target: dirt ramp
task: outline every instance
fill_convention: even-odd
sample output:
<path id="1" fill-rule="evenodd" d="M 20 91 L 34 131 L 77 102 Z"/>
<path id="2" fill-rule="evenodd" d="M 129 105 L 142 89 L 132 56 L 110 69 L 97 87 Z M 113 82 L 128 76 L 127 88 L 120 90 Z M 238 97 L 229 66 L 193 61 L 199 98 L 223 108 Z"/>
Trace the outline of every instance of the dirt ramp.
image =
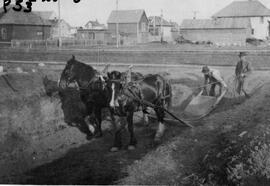
<path id="1" fill-rule="evenodd" d="M 0 93 L 0 168 L 0 183 L 10 183 L 16 175 L 36 166 L 49 161 L 61 155 L 70 148 L 80 144 L 86 143 L 85 135 L 79 132 L 78 129 L 69 127 L 64 123 L 60 100 L 59 99 L 46 97 L 42 81 L 42 77 L 39 73 L 23 74 L 13 74 L 8 74 L 4 76 L 0 76 L 0 84 L 1 88 Z"/>

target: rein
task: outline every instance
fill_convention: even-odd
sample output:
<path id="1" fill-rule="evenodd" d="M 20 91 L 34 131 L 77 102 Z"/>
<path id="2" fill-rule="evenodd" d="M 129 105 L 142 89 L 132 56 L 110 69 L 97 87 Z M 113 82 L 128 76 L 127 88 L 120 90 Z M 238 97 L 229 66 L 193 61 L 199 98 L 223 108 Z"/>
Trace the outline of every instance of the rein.
<path id="1" fill-rule="evenodd" d="M 131 93 L 133 97 L 130 98 L 135 99 L 133 100 L 137 101 L 142 105 L 143 105 L 154 108 L 155 109 L 161 109 L 170 115 L 175 119 L 181 123 L 182 123 L 187 126 L 191 128 L 192 128 L 194 127 L 190 124 L 189 124 L 175 116 L 175 115 L 166 109 L 162 107 L 158 106 L 147 101 L 139 98 L 130 88 L 127 88 L 127 90 Z M 123 93 L 128 97 L 130 97 L 130 95 Z"/>

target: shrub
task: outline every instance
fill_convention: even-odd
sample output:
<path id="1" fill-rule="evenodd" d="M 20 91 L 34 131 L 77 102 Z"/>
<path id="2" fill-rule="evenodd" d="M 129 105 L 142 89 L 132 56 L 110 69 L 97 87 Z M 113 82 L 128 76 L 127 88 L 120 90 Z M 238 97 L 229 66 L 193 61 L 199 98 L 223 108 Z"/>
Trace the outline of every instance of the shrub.
<path id="1" fill-rule="evenodd" d="M 263 40 L 254 38 L 247 38 L 246 41 L 246 43 L 250 43 L 249 44 L 257 46 L 261 44 L 262 42 L 263 44 Z"/>

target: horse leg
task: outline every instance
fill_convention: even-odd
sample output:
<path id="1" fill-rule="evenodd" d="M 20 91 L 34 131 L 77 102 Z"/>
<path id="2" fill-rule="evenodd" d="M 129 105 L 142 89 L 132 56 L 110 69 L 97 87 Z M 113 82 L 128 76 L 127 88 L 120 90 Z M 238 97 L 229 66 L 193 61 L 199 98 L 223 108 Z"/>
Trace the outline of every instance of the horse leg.
<path id="1" fill-rule="evenodd" d="M 95 134 L 95 137 L 98 138 L 102 136 L 102 131 L 101 127 L 102 119 L 102 112 L 101 108 L 96 108 L 95 111 L 95 116 L 97 120 L 97 130 Z"/>
<path id="2" fill-rule="evenodd" d="M 86 116 L 84 119 L 84 121 L 87 125 L 90 132 L 91 131 L 92 134 L 96 133 L 95 132 L 95 127 L 91 124 L 90 120 L 90 116 Z"/>
<path id="3" fill-rule="evenodd" d="M 149 119 L 148 114 L 149 114 L 147 110 L 147 108 L 146 106 L 143 110 L 143 124 L 146 126 L 150 125 L 149 124 Z"/>
<path id="4" fill-rule="evenodd" d="M 115 152 L 119 151 L 122 146 L 122 142 L 121 140 L 122 132 L 124 131 L 126 124 L 126 117 L 120 117 L 117 122 L 114 123 L 116 123 L 115 130 L 114 143 L 112 149 L 111 147 L 111 152 Z"/>
<path id="5" fill-rule="evenodd" d="M 130 142 L 128 148 L 128 150 L 134 150 L 137 143 L 137 141 L 134 134 L 134 130 L 133 119 L 134 112 L 129 112 L 127 116 L 128 128 L 130 135 Z"/>
<path id="6" fill-rule="evenodd" d="M 158 126 L 157 132 L 156 132 L 154 141 L 156 142 L 160 142 L 161 139 L 164 134 L 164 133 L 166 129 L 166 125 L 165 127 L 164 120 L 165 114 L 164 110 L 157 108 L 156 110 L 155 108 L 156 115 L 159 123 Z"/>
<path id="7" fill-rule="evenodd" d="M 86 120 L 88 120 L 87 116 L 86 118 L 80 119 L 78 123 L 79 124 L 78 127 L 80 131 L 86 134 L 86 138 L 87 140 L 91 140 L 93 136 L 93 134 L 90 130 L 88 126 L 88 122 L 90 122 Z"/>
<path id="8" fill-rule="evenodd" d="M 149 124 L 149 119 L 148 114 L 143 112 L 143 124 L 146 126 L 150 125 Z"/>

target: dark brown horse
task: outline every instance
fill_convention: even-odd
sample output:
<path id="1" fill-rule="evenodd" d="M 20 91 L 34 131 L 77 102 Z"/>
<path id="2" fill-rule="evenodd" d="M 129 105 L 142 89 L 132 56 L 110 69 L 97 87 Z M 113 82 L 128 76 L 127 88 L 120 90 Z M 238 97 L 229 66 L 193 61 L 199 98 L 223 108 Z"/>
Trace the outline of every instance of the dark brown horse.
<path id="1" fill-rule="evenodd" d="M 130 140 L 128 148 L 130 151 L 136 147 L 137 141 L 134 133 L 133 118 L 134 112 L 139 111 L 145 111 L 149 105 L 144 103 L 149 103 L 155 105 L 154 109 L 159 123 L 158 129 L 155 136 L 155 141 L 159 141 L 163 135 L 165 130 L 164 119 L 165 115 L 164 108 L 170 108 L 171 104 L 172 95 L 170 82 L 163 77 L 157 74 L 148 75 L 140 80 L 136 81 L 131 81 L 125 78 L 130 76 L 129 75 L 123 76 L 117 79 L 112 79 L 109 75 L 109 81 L 108 86 L 111 87 L 112 93 L 110 104 L 110 107 L 114 110 L 114 114 L 120 116 L 120 124 L 117 128 L 115 134 L 114 144 L 111 151 L 117 151 L 122 147 L 121 136 L 122 130 L 124 130 L 127 122 L 130 135 Z"/>
<path id="2" fill-rule="evenodd" d="M 103 75 L 104 73 L 99 72 L 89 65 L 83 63 L 76 60 L 74 55 L 67 63 L 61 75 L 59 83 L 59 88 L 66 89 L 70 84 L 74 84 L 78 86 L 78 88 L 82 102 L 86 105 L 88 114 L 92 118 L 96 118 L 94 125 L 96 130 L 95 132 L 95 136 L 98 137 L 102 136 L 101 124 L 102 120 L 102 108 L 109 107 L 110 95 L 111 95 L 110 90 L 105 85 L 105 81 Z"/>

